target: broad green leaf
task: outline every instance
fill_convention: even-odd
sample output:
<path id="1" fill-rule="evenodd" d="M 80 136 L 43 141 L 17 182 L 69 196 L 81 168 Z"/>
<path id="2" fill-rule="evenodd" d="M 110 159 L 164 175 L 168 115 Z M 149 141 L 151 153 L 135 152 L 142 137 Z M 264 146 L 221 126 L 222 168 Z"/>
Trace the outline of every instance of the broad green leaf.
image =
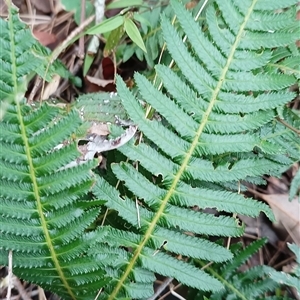
<path id="1" fill-rule="evenodd" d="M 90 35 L 97 34 L 102 34 L 113 30 L 117 28 L 123 24 L 124 22 L 125 17 L 123 16 L 118 15 L 114 17 L 113 17 L 102 22 L 101 23 L 94 26 L 86 31 L 85 33 Z"/>
<path id="2" fill-rule="evenodd" d="M 143 40 L 139 31 L 136 25 L 131 19 L 127 18 L 125 18 L 124 27 L 126 32 L 133 42 L 140 48 L 145 52 L 147 52 Z"/>
<path id="3" fill-rule="evenodd" d="M 110 9 L 123 8 L 133 6 L 141 6 L 143 4 L 143 0 L 114 0 L 116 1 L 112 1 L 108 6 L 107 4 L 106 9 Z"/>
<path id="4" fill-rule="evenodd" d="M 86 75 L 88 72 L 93 62 L 95 57 L 93 56 L 95 55 L 91 55 L 87 53 L 85 56 L 84 63 L 83 72 L 83 76 L 87 76 Z"/>
<path id="5" fill-rule="evenodd" d="M 149 27 L 151 28 L 151 25 L 149 21 L 140 14 L 138 13 L 134 13 L 133 16 L 133 18 L 137 21 L 142 24 L 144 24 Z"/>
<path id="6" fill-rule="evenodd" d="M 121 39 L 124 33 L 124 26 L 120 25 L 122 26 L 120 26 L 112 31 L 110 33 L 106 41 L 106 43 L 103 52 L 104 57 L 109 56 L 115 49 L 120 42 Z"/>

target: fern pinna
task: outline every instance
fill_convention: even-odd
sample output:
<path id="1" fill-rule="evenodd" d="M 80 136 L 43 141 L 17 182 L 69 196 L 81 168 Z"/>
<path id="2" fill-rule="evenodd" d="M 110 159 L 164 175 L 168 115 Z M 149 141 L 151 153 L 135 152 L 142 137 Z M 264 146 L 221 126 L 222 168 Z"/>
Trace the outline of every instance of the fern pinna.
<path id="1" fill-rule="evenodd" d="M 119 148 L 129 161 L 111 165 L 112 171 L 128 190 L 121 194 L 103 178 L 99 178 L 94 190 L 95 195 L 106 202 L 108 209 L 117 211 L 120 217 L 132 226 L 129 231 L 112 229 L 106 244 L 115 250 L 118 246 L 121 254 L 125 247 L 129 249 L 122 265 L 120 261 L 110 267 L 112 280 L 101 296 L 106 299 L 143 298 L 150 297 L 153 292 L 151 272 L 174 278 L 183 284 L 204 291 L 216 291 L 223 288 L 220 282 L 195 266 L 191 258 L 217 262 L 225 261 L 233 257 L 229 251 L 205 239 L 204 236 L 240 236 L 244 230 L 236 218 L 235 213 L 256 217 L 262 210 L 269 218 L 273 218 L 270 209 L 264 204 L 243 196 L 236 191 L 246 182 L 255 182 L 263 174 L 277 175 L 294 161 L 293 157 L 286 158 L 286 149 L 272 140 L 266 139 L 261 129 L 265 125 L 271 132 L 277 108 L 284 105 L 296 96 L 287 88 L 296 82 L 295 74 L 283 74 L 279 69 L 268 65 L 273 55 L 272 48 L 294 44 L 298 36 L 296 23 L 294 19 L 295 9 L 280 10 L 285 7 L 295 5 L 297 1 L 234 0 L 228 1 L 217 0 L 206 8 L 206 22 L 201 27 L 179 1 L 172 0 L 171 4 L 182 30 L 178 32 L 168 19 L 162 15 L 162 28 L 167 47 L 179 71 L 175 72 L 166 66 L 156 65 L 156 72 L 163 85 L 161 92 L 142 75 L 136 74 L 135 79 L 138 89 L 137 98 L 128 90 L 122 80 L 118 79 L 117 84 L 118 93 L 130 117 L 139 127 L 141 134 L 136 141 Z M 148 119 L 146 111 L 151 107 L 160 114 L 162 121 Z M 206 213 L 205 208 L 214 208 L 221 212 L 219 216 Z M 187 36 L 186 44 L 182 40 L 181 31 Z"/>
<path id="2" fill-rule="evenodd" d="M 0 74 L 0 109 L 1 113 L 0 136 L 0 265 L 7 265 L 9 250 L 12 254 L 12 270 L 16 276 L 35 283 L 58 294 L 65 299 L 91 299 L 107 280 L 104 276 L 102 260 L 101 256 L 88 255 L 88 250 L 105 235 L 105 231 L 85 233 L 86 228 L 93 222 L 99 213 L 99 207 L 104 201 L 91 201 L 87 196 L 94 181 L 91 169 L 96 165 L 93 161 L 71 168 L 66 168 L 80 156 L 76 143 L 77 131 L 82 122 L 78 112 L 63 113 L 57 108 L 46 105 L 28 106 L 24 100 L 24 81 L 35 72 L 43 72 L 44 63 L 48 61 L 46 57 L 36 57 L 38 51 L 43 48 L 32 36 L 30 29 L 21 22 L 15 8 L 10 7 L 8 20 L 0 19 L 1 35 L 0 59 L 1 63 Z M 49 72 L 53 74 L 53 66 Z"/>
<path id="3" fill-rule="evenodd" d="M 194 289 L 190 289 L 188 299 L 204 299 L 208 297 L 213 300 L 224 299 L 231 297 L 242 300 L 253 299 L 266 299 L 264 296 L 266 292 L 273 291 L 278 285 L 276 282 L 269 278 L 269 272 L 272 268 L 265 266 L 257 266 L 247 269 L 243 272 L 238 269 L 243 265 L 245 265 L 246 261 L 266 243 L 266 239 L 261 239 L 252 243 L 243 249 L 241 243 L 232 244 L 230 248 L 234 255 L 234 259 L 224 263 L 216 263 L 212 266 L 207 267 L 206 270 L 221 281 L 225 287 L 223 290 L 210 294 L 200 291 Z M 204 266 L 204 262 L 200 261 L 196 261 L 200 266 Z M 267 299 L 278 300 L 282 298 L 271 297 Z"/>
<path id="4" fill-rule="evenodd" d="M 29 106 L 19 103 L 8 107 L 0 126 L 1 136 L 1 161 L 0 165 L 1 179 L 0 184 L 1 206 L 1 245 L 0 252 L 1 264 L 7 264 L 8 250 L 12 251 L 13 272 L 20 277 L 38 284 L 49 290 L 57 293 L 65 299 L 91 299 L 94 295 L 96 289 L 101 288 L 106 281 L 103 275 L 103 263 L 101 258 L 86 254 L 89 248 L 101 237 L 100 232 L 95 239 L 95 232 L 84 233 L 85 229 L 93 222 L 99 213 L 99 206 L 102 202 L 85 200 L 94 180 L 90 170 L 96 165 L 93 161 L 71 168 L 64 167 L 79 156 L 76 143 L 71 138 L 81 123 L 80 115 L 75 111 L 62 117 L 58 109 L 45 105 L 34 111 Z M 61 143 L 70 143 L 60 149 L 55 148 Z"/>

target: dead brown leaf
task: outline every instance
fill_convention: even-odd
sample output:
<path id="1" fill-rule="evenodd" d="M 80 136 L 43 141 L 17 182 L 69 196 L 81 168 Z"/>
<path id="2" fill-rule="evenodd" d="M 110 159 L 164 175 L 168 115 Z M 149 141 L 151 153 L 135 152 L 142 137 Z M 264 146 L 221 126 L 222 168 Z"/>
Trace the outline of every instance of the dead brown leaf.
<path id="1" fill-rule="evenodd" d="M 57 40 L 56 36 L 53 34 L 43 31 L 33 30 L 33 33 L 34 35 L 42 45 L 47 46 L 51 44 L 56 42 Z"/>
<path id="2" fill-rule="evenodd" d="M 295 243 L 300 247 L 300 204 L 297 198 L 295 198 L 290 202 L 288 199 L 288 194 L 259 194 L 259 196 L 265 200 L 270 206 L 275 216 L 277 222 L 276 226 L 287 231 L 287 232 Z"/>
<path id="3" fill-rule="evenodd" d="M 114 83 L 114 80 L 110 80 L 98 78 L 90 76 L 86 76 L 86 78 L 89 82 L 97 85 L 101 87 L 104 87 L 111 83 Z"/>
<path id="4" fill-rule="evenodd" d="M 36 8 L 42 12 L 45 12 L 43 13 L 48 14 L 52 12 L 51 1 L 46 1 L 32 0 L 32 2 Z"/>
<path id="5" fill-rule="evenodd" d="M 41 98 L 43 100 L 49 99 L 50 96 L 55 93 L 55 92 L 58 88 L 60 80 L 60 76 L 58 75 L 54 75 L 51 81 L 47 84 L 45 89 L 44 90 L 42 95 Z"/>
<path id="6" fill-rule="evenodd" d="M 108 128 L 108 125 L 104 123 L 100 123 L 94 122 L 91 126 L 88 131 L 89 134 L 92 134 L 104 136 L 108 135 L 110 132 Z"/>

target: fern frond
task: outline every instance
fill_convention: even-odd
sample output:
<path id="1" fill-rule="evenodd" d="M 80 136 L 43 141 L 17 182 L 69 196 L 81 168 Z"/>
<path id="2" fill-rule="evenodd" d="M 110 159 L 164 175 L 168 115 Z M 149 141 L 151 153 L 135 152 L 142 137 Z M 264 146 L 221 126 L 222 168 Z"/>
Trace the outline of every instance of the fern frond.
<path id="1" fill-rule="evenodd" d="M 102 259 L 86 255 L 87 251 L 100 237 L 100 231 L 96 238 L 90 233 L 85 233 L 86 228 L 92 224 L 99 214 L 99 206 L 102 202 L 84 201 L 94 181 L 91 170 L 95 165 L 93 161 L 70 168 L 64 168 L 67 164 L 76 159 L 79 155 L 74 139 L 77 130 L 81 123 L 79 113 L 74 110 L 62 117 L 59 110 L 44 104 L 39 108 L 34 110 L 20 101 L 9 106 L 3 120 L 0 124 L 0 146 L 2 150 L 0 156 L 0 194 L 1 200 L 0 223 L 1 230 L 0 245 L 0 264 L 7 264 L 8 251 L 12 249 L 13 257 L 13 270 L 16 275 L 27 280 L 39 284 L 47 290 L 51 290 L 65 299 L 91 299 L 107 280 L 104 276 Z M 58 145 L 63 143 L 71 145 L 57 149 Z"/>
<path id="2" fill-rule="evenodd" d="M 119 120 L 126 120 L 128 117 L 124 108 L 122 102 L 120 98 L 117 94 L 113 93 L 95 93 L 91 94 L 86 94 L 82 95 L 76 99 L 74 106 L 80 111 L 80 113 L 84 120 L 89 121 L 96 121 L 106 123 L 115 123 Z"/>
<path id="3" fill-rule="evenodd" d="M 210 299 L 220 299 L 230 297 L 240 299 L 265 299 L 264 294 L 269 291 L 273 291 L 278 286 L 276 282 L 269 278 L 268 274 L 272 268 L 265 266 L 256 266 L 243 272 L 239 271 L 239 268 L 244 265 L 247 260 L 260 248 L 264 245 L 266 241 L 265 238 L 252 243 L 244 249 L 240 249 L 236 244 L 232 249 L 234 256 L 232 260 L 222 264 L 216 264 L 213 268 L 209 266 L 206 271 L 223 282 L 225 289 L 222 291 L 210 294 L 199 292 L 191 291 L 188 299 L 202 298 L 202 297 L 206 296 Z M 201 266 L 205 266 L 205 262 L 197 261 Z"/>
<path id="4" fill-rule="evenodd" d="M 128 247 L 131 251 L 127 262 L 122 265 L 122 273 L 116 275 L 109 287 L 108 299 L 118 299 L 126 296 L 124 289 L 132 280 L 136 268 L 142 268 L 170 277 L 175 277 L 178 281 L 190 286 L 195 286 L 195 279 L 192 274 L 198 271 L 190 261 L 182 262 L 180 256 L 210 258 L 201 251 L 193 251 L 196 242 L 200 248 L 209 252 L 210 245 L 202 235 L 237 236 L 244 231 L 235 218 L 227 216 L 215 216 L 206 213 L 205 208 L 215 208 L 219 211 L 257 216 L 261 210 L 272 220 L 273 214 L 268 206 L 228 190 L 231 185 L 239 186 L 239 181 L 256 181 L 264 174 L 278 174 L 296 160 L 294 156 L 284 159 L 286 151 L 284 146 L 264 137 L 261 130 L 264 126 L 270 128 L 276 115 L 276 108 L 281 107 L 293 99 L 295 94 L 286 89 L 296 81 L 294 74 L 281 73 L 279 68 L 268 71 L 268 63 L 274 56 L 273 48 L 293 44 L 298 37 L 296 21 L 286 20 L 295 10 L 281 10 L 277 14 L 273 10 L 294 4 L 298 1 L 278 1 L 273 5 L 268 1 L 259 0 L 242 2 L 238 1 L 215 1 L 206 10 L 207 31 L 203 30 L 179 2 L 174 0 L 171 5 L 188 40 L 184 45 L 181 36 L 166 17 L 162 17 L 162 30 L 169 51 L 180 71 L 176 73 L 163 66 L 157 66 L 156 71 L 164 87 L 163 92 L 159 91 L 143 75 L 135 74 L 139 96 L 160 115 L 162 121 L 147 119 L 145 109 L 120 79 L 116 80 L 118 93 L 130 118 L 137 125 L 145 138 L 140 138 L 138 145 L 129 143 L 119 149 L 134 165 L 129 161 L 111 165 L 111 169 L 124 188 L 120 197 L 119 191 L 111 186 L 102 178 L 98 179 L 94 192 L 98 199 L 105 200 L 108 208 L 117 212 L 135 234 L 122 232 L 121 237 L 113 238 L 115 247 Z M 214 278 L 205 276 L 200 272 L 197 280 L 202 283 L 196 288 L 217 290 L 221 287 Z M 264 15 L 279 22 L 268 22 L 263 19 Z M 256 288 L 261 292 L 266 289 L 266 284 Z M 187 243 L 187 252 L 180 240 Z M 222 258 L 229 259 L 230 252 Z M 218 184 L 218 188 L 214 190 L 214 184 Z"/>
<path id="5" fill-rule="evenodd" d="M 244 249 L 240 251 L 236 250 L 235 254 L 234 259 L 230 264 L 226 264 L 222 269 L 223 275 L 226 278 L 227 275 L 229 277 L 235 274 L 233 273 L 244 263 L 266 243 L 266 239 L 262 239 L 251 243 L 251 244 Z"/>
<path id="6" fill-rule="evenodd" d="M 259 129 L 273 120 L 276 115 L 273 109 L 293 99 L 294 94 L 285 90 L 295 82 L 295 77 L 277 72 L 269 73 L 263 70 L 273 54 L 271 49 L 265 49 L 261 58 L 257 43 L 264 40 L 264 48 L 280 47 L 284 43 L 293 43 L 298 38 L 292 21 L 285 22 L 283 14 L 278 17 L 283 24 L 275 26 L 274 33 L 269 33 L 270 27 L 264 25 L 273 13 L 262 13 L 260 32 L 253 28 L 258 13 L 264 12 L 254 5 L 260 1 L 249 2 L 241 8 L 235 1 L 227 2 L 216 1 L 217 6 L 211 5 L 207 10 L 208 33 L 203 33 L 199 26 L 177 1 L 172 1 L 172 6 L 193 50 L 183 44 L 177 32 L 166 18 L 162 19 L 163 33 L 170 52 L 181 72 L 181 76 L 175 74 L 164 66 L 157 66 L 157 72 L 171 98 L 160 92 L 140 74 L 135 76 L 140 95 L 147 102 L 163 117 L 165 122 L 146 119 L 144 109 L 120 80 L 117 82 L 118 92 L 131 119 L 138 125 L 141 132 L 157 146 L 156 150 L 142 143 L 137 146 L 129 144 L 119 150 L 132 160 L 137 161 L 147 170 L 156 176 L 160 174 L 164 177 L 161 185 L 154 184 L 128 163 L 124 163 L 112 165 L 112 170 L 116 176 L 143 205 L 138 206 L 126 196 L 120 197 L 118 192 L 107 184 L 103 179 L 99 179 L 94 191 L 97 197 L 106 201 L 108 208 L 116 210 L 121 218 L 139 229 L 133 245 L 120 240 L 121 245 L 133 248 L 133 254 L 114 288 L 110 286 L 111 292 L 108 299 L 114 299 L 123 295 L 122 288 L 130 277 L 136 266 L 142 267 L 166 276 L 174 277 L 181 282 L 191 286 L 194 279 L 176 271 L 180 264 L 172 258 L 171 253 L 186 255 L 182 247 L 175 246 L 177 234 L 183 235 L 187 231 L 197 234 L 235 236 L 241 234 L 241 230 L 234 219 L 221 216 L 217 218 L 201 211 L 209 206 L 221 210 L 255 216 L 262 210 L 272 219 L 272 213 L 267 206 L 225 190 L 216 191 L 189 184 L 194 180 L 200 180 L 206 182 L 224 183 L 258 177 L 265 173 L 278 173 L 289 164 L 278 159 L 275 154 L 284 152 L 283 148 L 276 143 L 262 139 Z M 200 289 L 206 289 L 211 279 L 199 275 Z M 152 256 L 162 256 L 167 271 L 162 269 Z M 163 238 L 155 235 L 163 230 L 168 230 Z M 285 36 L 281 41 L 274 40 L 273 36 Z M 188 207 L 198 206 L 200 211 L 192 211 Z M 210 289 L 218 289 L 217 284 L 210 283 Z M 204 250 L 206 246 L 200 238 L 198 242 Z"/>
<path id="7" fill-rule="evenodd" d="M 38 41 L 33 37 L 30 29 L 19 19 L 18 10 L 13 5 L 9 5 L 8 10 L 8 19 L 6 20 L 0 17 L 0 25 L 1 33 L 0 42 L 1 46 L 0 53 L 0 61 L 1 65 L 0 74 L 0 101 L 7 100 L 14 101 L 17 97 L 20 102 L 24 94 L 26 88 L 27 80 L 32 78 L 27 78 L 37 73 L 47 81 L 51 80 L 53 74 L 58 74 L 62 77 L 67 78 L 71 78 L 76 83 L 74 76 L 70 73 L 60 61 L 55 61 L 48 69 L 46 74 L 46 64 L 50 56 L 50 50 L 38 43 Z"/>
<path id="8" fill-rule="evenodd" d="M 0 55 L 1 66 L 0 73 L 0 99 L 1 101 L 16 95 L 24 79 L 24 77 L 37 68 L 40 63 L 38 60 L 31 59 L 33 47 L 36 41 L 32 36 L 31 33 L 21 21 L 20 23 L 19 17 L 15 8 L 8 9 L 9 14 L 7 22 L 1 18 L 0 19 L 1 36 L 0 39 L 1 48 Z"/>
<path id="9" fill-rule="evenodd" d="M 267 269 L 271 278 L 272 279 L 276 282 L 290 286 L 294 287 L 299 295 L 300 295 L 300 251 L 299 247 L 295 244 L 288 244 L 288 246 L 293 253 L 295 254 L 297 263 L 291 274 L 287 274 L 283 272 L 279 272 L 274 270 L 275 269 L 269 268 Z"/>
<path id="10" fill-rule="evenodd" d="M 297 194 L 298 193 L 299 195 L 300 185 L 300 170 L 299 168 L 291 183 L 290 191 L 289 196 L 289 200 L 291 201 Z M 299 202 L 300 200 L 300 196 L 298 196 Z"/>

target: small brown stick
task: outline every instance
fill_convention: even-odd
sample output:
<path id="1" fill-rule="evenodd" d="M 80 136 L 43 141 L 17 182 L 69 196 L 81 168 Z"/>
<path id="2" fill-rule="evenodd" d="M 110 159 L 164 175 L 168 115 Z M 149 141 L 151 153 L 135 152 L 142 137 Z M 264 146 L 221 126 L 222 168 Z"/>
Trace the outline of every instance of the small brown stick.
<path id="1" fill-rule="evenodd" d="M 32 300 L 33 297 L 37 296 L 39 292 L 37 291 L 39 290 L 33 290 L 32 292 L 31 290 L 30 297 L 32 297 L 28 299 Z M 11 296 L 11 299 L 9 300 L 20 300 L 21 298 L 21 296 L 19 295 L 14 295 L 16 296 Z M 1 298 L 0 300 L 7 300 L 7 298 Z"/>
<path id="2" fill-rule="evenodd" d="M 86 27 L 91 23 L 92 23 L 95 17 L 93 14 L 92 16 L 85 20 L 80 26 L 73 30 L 65 41 L 58 47 L 54 50 L 50 56 L 49 62 L 46 69 L 45 74 L 48 72 L 49 67 L 58 57 L 69 45 L 80 37 L 79 35 L 84 29 Z M 43 80 L 42 92 L 41 95 L 43 95 L 44 91 L 45 84 L 45 80 Z"/>
<path id="3" fill-rule="evenodd" d="M 42 78 L 39 76 L 38 75 L 35 81 L 34 85 L 30 93 L 30 94 L 27 99 L 27 103 L 30 104 L 33 102 L 33 99 L 37 91 L 41 85 L 42 81 Z"/>
<path id="4" fill-rule="evenodd" d="M 50 57 L 49 61 L 45 74 L 48 72 L 49 67 L 58 57 L 69 45 L 69 44 L 73 42 L 73 39 L 83 31 L 85 27 L 87 27 L 94 20 L 95 16 L 92 16 L 87 19 L 78 27 L 73 30 L 65 41 L 58 47 L 53 51 Z M 34 86 L 28 98 L 27 102 L 30 103 L 32 102 L 35 95 L 38 89 L 41 85 L 41 83 L 43 83 L 41 95 L 43 95 L 45 86 L 45 81 L 38 77 Z"/>
<path id="5" fill-rule="evenodd" d="M 186 299 L 177 293 L 176 293 L 174 289 L 177 289 L 175 288 L 177 287 L 174 288 L 172 284 L 170 286 L 170 290 L 171 294 L 177 298 L 178 299 L 182 300 L 186 300 Z"/>
<path id="6" fill-rule="evenodd" d="M 26 4 L 28 9 L 28 12 L 31 17 L 33 21 L 32 24 L 32 29 L 31 27 L 32 31 L 35 24 L 35 15 L 34 17 L 32 8 L 31 4 L 31 1 L 27 0 L 26 0 Z"/>
<path id="7" fill-rule="evenodd" d="M 147 299 L 148 300 L 155 300 L 165 289 L 174 279 L 175 278 L 171 278 L 169 277 L 165 279 L 162 283 L 157 289 L 154 295 Z"/>
<path id="8" fill-rule="evenodd" d="M 299 135 L 300 135 L 300 130 L 297 129 L 292 126 L 280 118 L 278 117 L 276 117 L 277 120 L 285 126 Z"/>
<path id="9" fill-rule="evenodd" d="M 172 294 L 171 289 L 161 297 L 157 300 L 162 300 L 166 298 L 168 295 Z M 181 287 L 182 284 L 181 283 L 177 285 L 172 289 L 174 291 L 180 287 Z"/>
<path id="10" fill-rule="evenodd" d="M 46 298 L 44 290 L 40 287 L 38 287 L 38 296 L 39 300 L 47 300 L 47 298 Z"/>
<path id="11" fill-rule="evenodd" d="M 78 55 L 79 59 L 83 60 L 84 58 L 84 36 L 81 36 L 79 40 L 79 44 Z M 85 0 L 81 0 L 81 11 L 80 22 L 81 24 L 84 23 L 85 17 Z"/>
<path id="12" fill-rule="evenodd" d="M 103 289 L 101 288 L 94 299 L 95 300 L 97 300 L 101 293 Z"/>
<path id="13" fill-rule="evenodd" d="M 73 42 L 74 42 L 74 39 L 77 40 L 76 36 L 78 35 L 78 38 L 80 38 L 79 34 L 91 23 L 92 23 L 95 17 L 96 16 L 92 15 L 81 24 L 80 25 L 80 26 L 76 28 L 71 32 L 66 40 L 58 47 L 53 51 L 50 57 L 49 65 L 53 63 L 64 50 Z"/>
<path id="14" fill-rule="evenodd" d="M 30 296 L 27 293 L 20 281 L 16 276 L 13 276 L 13 280 L 14 286 L 18 291 L 20 295 L 23 300 L 32 300 Z"/>
<path id="15" fill-rule="evenodd" d="M 277 268 L 280 266 L 275 266 L 273 265 L 276 260 L 278 257 L 283 251 L 286 246 L 287 243 L 291 235 L 287 235 L 287 236 L 283 242 L 279 244 L 277 248 L 275 253 L 269 261 L 268 264 L 268 266 L 272 266 L 273 268 Z M 281 260 L 280 265 L 282 262 Z"/>
<path id="16" fill-rule="evenodd" d="M 12 250 L 9 250 L 8 257 L 8 281 L 7 296 L 7 300 L 10 300 L 11 298 L 11 291 L 13 287 L 13 281 L 12 283 L 13 279 L 12 266 Z"/>

